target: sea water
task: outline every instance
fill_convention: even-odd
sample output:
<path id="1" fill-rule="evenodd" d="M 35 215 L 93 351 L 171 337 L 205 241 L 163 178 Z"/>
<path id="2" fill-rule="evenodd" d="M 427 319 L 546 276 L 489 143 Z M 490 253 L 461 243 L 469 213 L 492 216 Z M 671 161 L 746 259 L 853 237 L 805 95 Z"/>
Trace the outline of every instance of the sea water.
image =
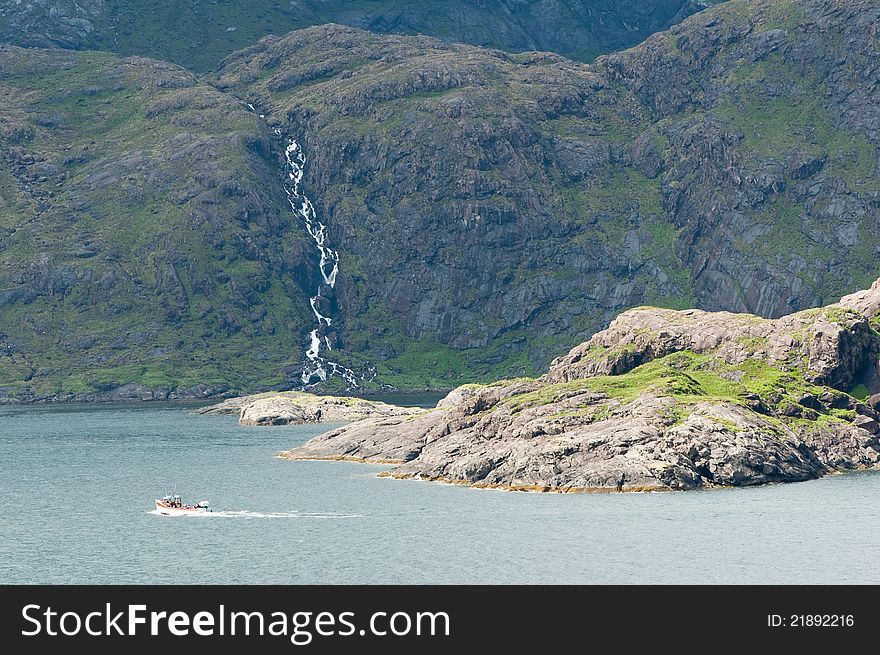
<path id="1" fill-rule="evenodd" d="M 750 488 L 651 494 L 546 494 L 481 490 L 424 482 L 379 478 L 376 473 L 391 467 L 344 462 L 300 462 L 278 459 L 278 452 L 300 444 L 331 426 L 244 427 L 232 416 L 194 415 L 192 405 L 146 403 L 133 405 L 8 406 L 0 408 L 0 583 L 879 583 L 880 573 L 872 558 L 880 544 L 880 473 L 868 472 L 831 476 L 811 482 Z M 153 500 L 175 489 L 187 501 L 209 500 L 216 512 L 201 516 L 167 517 L 155 514 Z"/>

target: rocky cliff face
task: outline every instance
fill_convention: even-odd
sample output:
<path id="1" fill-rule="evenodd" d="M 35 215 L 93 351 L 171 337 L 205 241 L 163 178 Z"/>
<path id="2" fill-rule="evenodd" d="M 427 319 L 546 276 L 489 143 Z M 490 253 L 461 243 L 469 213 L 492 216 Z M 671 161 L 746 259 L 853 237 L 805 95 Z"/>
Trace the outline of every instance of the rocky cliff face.
<path id="1" fill-rule="evenodd" d="M 426 34 L 446 40 L 500 48 L 511 51 L 550 50 L 578 59 L 591 59 L 598 55 L 634 45 L 652 33 L 665 28 L 714 3 L 701 0 L 663 0 L 646 3 L 634 3 L 615 0 L 490 0 L 476 3 L 463 0 L 435 0 L 428 4 L 382 0 L 354 3 L 344 0 L 304 0 L 286 3 L 269 0 L 227 0 L 221 3 L 206 3 L 190 0 L 162 3 L 144 0 L 1 0 L 0 5 L 0 41 L 28 47 L 90 49 L 149 56 L 168 60 L 198 71 L 212 70 L 222 57 L 269 34 L 283 34 L 296 29 L 333 22 L 354 26 L 378 33 Z"/>
<path id="2" fill-rule="evenodd" d="M 422 416 L 361 421 L 318 437 L 284 455 L 291 459 L 353 459 L 399 463 L 388 475 L 511 489 L 554 491 L 636 491 L 748 485 L 806 480 L 834 471 L 880 467 L 880 279 L 870 290 L 843 298 L 838 304 L 771 320 L 748 315 L 643 309 L 623 313 L 609 328 L 555 361 L 542 378 L 506 381 L 487 386 L 462 386 Z"/>
<path id="3" fill-rule="evenodd" d="M 345 349 L 379 360 L 419 357 L 419 351 L 464 351 L 484 369 L 515 356 L 531 337 L 533 358 L 549 357 L 547 346 L 556 336 L 581 333 L 611 317 L 611 306 L 641 303 L 645 294 L 628 280 L 630 252 L 617 247 L 630 238 L 624 222 L 642 222 L 636 199 L 616 193 L 628 173 L 607 182 L 617 185 L 612 193 L 602 187 L 605 177 L 593 178 L 590 168 L 606 166 L 611 153 L 599 142 L 594 149 L 573 138 L 545 142 L 539 130 L 565 128 L 581 110 L 580 93 L 596 93 L 602 81 L 591 69 L 551 55 L 510 55 L 414 37 L 379 37 L 335 26 L 301 31 L 280 40 L 268 40 L 227 60 L 218 81 L 219 87 L 246 97 L 304 143 L 311 161 L 304 182 L 345 258 L 337 291 Z M 609 206 L 585 219 L 580 188 L 590 187 L 628 217 L 611 218 Z M 616 93 L 589 109 L 593 122 L 612 123 L 615 103 L 628 101 Z M 652 262 L 646 270 L 669 295 L 686 293 Z M 644 202 L 659 212 L 659 185 L 633 180 Z M 633 103 L 634 120 L 647 120 L 646 113 Z M 560 177 L 565 177 L 565 192 L 558 194 Z"/>
<path id="4" fill-rule="evenodd" d="M 511 55 L 422 38 L 377 36 L 343 27 L 320 27 L 266 40 L 225 60 L 215 83 L 248 98 L 301 139 L 312 158 L 307 183 L 338 247 L 349 257 L 340 274 L 340 297 L 347 349 L 383 363 L 390 381 L 424 350 L 453 377 L 458 352 L 477 370 L 508 374 L 527 373 L 548 362 L 554 346 L 592 333 L 624 307 L 647 303 L 755 313 L 768 318 L 822 304 L 877 277 L 878 224 L 877 59 L 880 10 L 870 2 L 821 0 L 761 1 L 727 3 L 699 14 L 631 51 L 603 57 L 592 67 L 541 54 Z"/>
<path id="5" fill-rule="evenodd" d="M 659 132 L 670 143 L 663 176 L 664 204 L 679 230 L 675 251 L 689 268 L 698 305 L 707 309 L 734 309 L 774 317 L 808 305 L 820 305 L 847 287 L 846 277 L 864 285 L 876 275 L 878 197 L 878 145 L 872 125 L 876 124 L 880 9 L 873 2 L 816 0 L 735 3 L 694 18 L 634 50 L 608 57 L 601 63 L 608 77 L 625 85 L 651 110 Z"/>

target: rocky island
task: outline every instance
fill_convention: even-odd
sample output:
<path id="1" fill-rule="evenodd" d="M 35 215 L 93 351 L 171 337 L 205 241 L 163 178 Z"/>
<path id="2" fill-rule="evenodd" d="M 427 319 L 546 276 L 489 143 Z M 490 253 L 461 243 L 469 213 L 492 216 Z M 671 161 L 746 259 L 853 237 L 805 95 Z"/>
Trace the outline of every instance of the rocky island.
<path id="1" fill-rule="evenodd" d="M 554 362 L 543 377 L 458 387 L 433 409 L 414 415 L 371 418 L 335 429 L 283 454 L 288 459 L 344 459 L 398 464 L 384 475 L 516 490 L 557 491 L 630 491 L 677 490 L 809 480 L 836 471 L 877 468 L 880 461 L 880 331 L 880 279 L 868 290 L 852 294 L 829 306 L 799 312 L 773 320 L 747 314 L 638 308 L 623 312 L 611 325 Z"/>
<path id="2" fill-rule="evenodd" d="M 350 422 L 368 418 L 409 416 L 422 411 L 416 408 L 401 407 L 381 402 L 352 397 L 320 396 L 309 393 L 289 391 L 287 392 L 271 392 L 227 399 L 217 404 L 195 410 L 200 414 L 238 414 L 240 424 L 260 426 L 296 424 L 319 422 Z"/>

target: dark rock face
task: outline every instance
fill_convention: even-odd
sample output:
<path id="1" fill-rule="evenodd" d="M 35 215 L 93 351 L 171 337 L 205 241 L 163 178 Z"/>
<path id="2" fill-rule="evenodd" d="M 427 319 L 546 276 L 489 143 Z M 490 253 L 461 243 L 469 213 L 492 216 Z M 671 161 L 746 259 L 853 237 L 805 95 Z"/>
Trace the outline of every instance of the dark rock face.
<path id="1" fill-rule="evenodd" d="M 487 386 L 472 385 L 459 388 L 422 416 L 361 421 L 324 434 L 284 454 L 288 459 L 354 459 L 398 463 L 387 475 L 519 490 L 560 491 L 633 491 L 690 489 L 715 486 L 740 486 L 813 479 L 831 471 L 880 467 L 877 413 L 827 382 L 831 379 L 853 385 L 851 362 L 860 360 L 875 367 L 880 360 L 880 334 L 872 328 L 863 340 L 863 326 L 878 318 L 880 279 L 871 290 L 843 298 L 838 304 L 770 321 L 751 316 L 643 309 L 624 313 L 607 329 L 554 362 L 547 374 L 537 380 L 507 380 Z M 845 343 L 860 343 L 855 353 L 840 346 Z M 842 411 L 842 397 L 857 411 Z"/>
<path id="2" fill-rule="evenodd" d="M 698 16 L 631 51 L 610 56 L 602 61 L 608 75 L 628 86 L 670 129 L 665 131 L 673 150 L 663 185 L 667 206 L 674 207 L 674 223 L 683 228 L 675 249 L 691 270 L 698 305 L 708 310 L 727 309 L 775 316 L 830 300 L 830 293 L 847 288 L 833 281 L 844 268 L 849 276 L 859 270 L 873 277 L 878 272 L 863 257 L 876 258 L 876 245 L 863 252 L 862 240 L 877 229 L 877 143 L 871 140 L 869 124 L 878 118 L 871 91 L 878 76 L 876 28 L 880 10 L 869 3 L 819 0 L 788 3 L 752 2 L 745 13 L 729 6 Z M 820 250 L 832 255 L 819 266 L 809 262 Z M 783 240 L 792 237 L 805 240 L 797 247 L 786 247 Z M 784 117 L 780 108 L 801 105 L 795 113 Z M 841 38 L 833 45 L 827 37 L 833 31 Z M 845 71 L 838 66 L 846 59 L 853 65 Z M 796 135 L 817 130 L 803 139 Z M 845 89 L 860 88 L 853 96 Z M 863 166 L 855 163 L 863 152 Z"/>
<path id="3" fill-rule="evenodd" d="M 588 336 L 624 308 L 640 304 L 698 307 L 775 317 L 822 304 L 876 278 L 880 229 L 877 121 L 878 43 L 870 27 L 880 21 L 880 9 L 866 2 L 805 0 L 783 3 L 756 0 L 707 10 L 632 50 L 600 58 L 594 66 L 577 65 L 551 55 L 511 55 L 419 38 L 381 37 L 342 27 L 313 28 L 262 42 L 226 59 L 216 80 L 220 87 L 248 97 L 304 142 L 312 162 L 305 179 L 340 249 L 350 259 L 339 286 L 347 349 L 394 361 L 410 340 L 427 340 L 464 352 L 477 369 L 527 373 L 549 362 L 553 343 Z M 529 363 L 508 364 L 524 351 Z"/>
<path id="4" fill-rule="evenodd" d="M 100 21 L 109 8 L 107 3 L 102 0 L 39 0 L 32 2 L 19 2 L 13 0 L 4 2 L 0 6 L 0 16 L 3 20 L 0 24 L 0 41 L 28 47 L 47 48 L 57 47 L 74 49 L 83 47 L 95 33 L 96 21 Z"/>
<path id="5" fill-rule="evenodd" d="M 662 0 L 649 3 L 630 3 L 617 0 L 494 0 L 480 3 L 442 0 L 432 3 L 431 11 L 412 3 L 371 3 L 373 7 L 339 1 L 321 2 L 323 15 L 332 17 L 330 21 L 380 33 L 424 34 L 446 40 L 517 52 L 532 50 L 556 52 L 577 59 L 588 59 L 602 53 L 631 46 L 652 33 L 663 29 L 708 6 L 706 2 L 687 0 Z"/>
<path id="6" fill-rule="evenodd" d="M 593 178 L 610 159 L 607 145 L 572 137 L 548 143 L 535 128 L 552 115 L 563 117 L 582 114 L 583 95 L 601 83 L 591 70 L 549 55 L 527 55 L 517 58 L 422 38 L 376 37 L 351 29 L 330 27 L 298 32 L 280 41 L 267 41 L 227 61 L 218 83 L 243 95 L 252 91 L 234 86 L 240 79 L 262 75 L 267 94 L 247 96 L 272 116 L 290 116 L 284 128 L 305 139 L 311 162 L 306 174 L 315 200 L 345 258 L 338 289 L 346 349 L 367 353 L 379 343 L 393 356 L 400 353 L 401 339 L 436 341 L 456 349 L 484 350 L 484 368 L 522 348 L 527 333 L 537 337 L 583 331 L 595 321 L 607 321 L 615 304 L 634 304 L 645 299 L 645 289 L 615 278 L 650 234 L 636 226 L 644 222 L 635 207 L 626 210 L 634 227 L 599 225 L 596 215 L 581 221 L 579 206 L 547 195 L 556 189 L 554 161 L 559 153 L 568 176 Z M 591 224 L 624 237 L 628 249 L 623 252 L 586 237 Z M 319 81 L 308 96 L 285 84 L 288 78 Z M 530 102 L 512 104 L 504 85 L 513 86 Z M 296 105 L 273 107 L 276 88 Z M 601 122 L 608 108 L 597 106 L 588 113 Z M 675 283 L 664 283 L 672 295 Z M 595 299 L 586 300 L 586 286 Z M 659 181 L 654 195 L 659 205 Z M 650 263 L 645 272 L 659 270 Z"/>

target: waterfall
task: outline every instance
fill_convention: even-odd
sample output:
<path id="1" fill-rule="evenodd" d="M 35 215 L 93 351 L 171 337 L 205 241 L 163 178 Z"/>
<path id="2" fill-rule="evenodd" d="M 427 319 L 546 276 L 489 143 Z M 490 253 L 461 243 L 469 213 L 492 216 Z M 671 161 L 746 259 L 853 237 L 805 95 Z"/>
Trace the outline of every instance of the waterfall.
<path id="1" fill-rule="evenodd" d="M 340 377 L 345 381 L 348 389 L 359 389 L 361 383 L 376 376 L 376 369 L 371 365 L 365 373 L 359 375 L 341 364 L 328 359 L 321 353 L 332 351 L 331 331 L 334 319 L 328 315 L 334 298 L 339 268 L 339 252 L 328 245 L 327 226 L 318 220 L 314 207 L 301 188 L 306 159 L 302 149 L 297 141 L 284 135 L 280 128 L 273 128 L 274 135 L 285 145 L 285 180 L 284 187 L 290 208 L 294 215 L 303 222 L 318 251 L 320 279 L 315 294 L 308 299 L 317 326 L 308 333 L 308 344 L 304 352 L 304 364 L 299 377 L 304 390 L 332 377 Z M 265 115 L 258 112 L 251 103 L 242 103 L 262 119 Z"/>
<path id="2" fill-rule="evenodd" d="M 287 177 L 285 189 L 291 211 L 302 220 L 317 249 L 320 258 L 319 269 L 321 277 L 315 295 L 308 300 L 318 326 L 309 333 L 309 344 L 305 352 L 305 364 L 300 376 L 302 384 L 306 387 L 334 376 L 342 377 L 350 388 L 358 388 L 363 378 L 350 369 L 323 356 L 322 350 L 332 351 L 332 345 L 328 334 L 333 323 L 332 317 L 322 314 L 322 301 L 329 305 L 334 295 L 339 268 L 339 252 L 327 246 L 327 226 L 317 219 L 315 210 L 311 202 L 301 189 L 301 184 L 304 173 L 305 157 L 298 141 L 285 137 L 279 128 L 275 128 L 274 133 L 280 139 L 286 141 L 285 154 L 286 163 L 285 170 Z"/>

